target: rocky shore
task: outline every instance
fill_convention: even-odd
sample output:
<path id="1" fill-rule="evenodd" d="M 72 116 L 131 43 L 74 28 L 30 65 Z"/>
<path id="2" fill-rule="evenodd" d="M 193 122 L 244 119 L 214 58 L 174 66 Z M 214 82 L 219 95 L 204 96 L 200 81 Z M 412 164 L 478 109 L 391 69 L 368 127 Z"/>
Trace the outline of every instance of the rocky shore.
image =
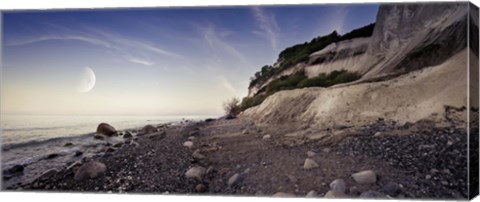
<path id="1" fill-rule="evenodd" d="M 105 150 L 92 157 L 85 157 L 80 160 L 68 163 L 61 169 L 54 169 L 47 171 L 33 182 L 16 184 L 5 189 L 13 191 L 87 192 L 114 193 L 191 194 L 293 197 L 362 198 L 434 198 L 465 199 L 467 195 L 467 135 L 465 129 L 446 127 L 437 127 L 433 124 L 422 122 L 399 125 L 394 122 L 380 120 L 371 124 L 353 128 L 341 127 L 325 130 L 324 133 L 333 133 L 339 131 L 346 131 L 341 138 L 305 139 L 301 139 L 292 144 L 291 139 L 281 135 L 281 127 L 261 127 L 246 119 L 213 119 L 176 125 L 164 124 L 149 126 L 137 131 L 120 131 L 119 135 L 125 140 L 113 145 L 99 138 L 105 146 Z M 21 173 L 23 169 L 19 167 L 7 172 Z"/>

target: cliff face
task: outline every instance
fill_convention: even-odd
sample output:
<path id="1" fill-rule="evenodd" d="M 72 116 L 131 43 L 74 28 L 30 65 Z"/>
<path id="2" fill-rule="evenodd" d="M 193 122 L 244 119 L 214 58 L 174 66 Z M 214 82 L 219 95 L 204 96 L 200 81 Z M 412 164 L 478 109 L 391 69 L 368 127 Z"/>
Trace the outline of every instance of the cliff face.
<path id="1" fill-rule="evenodd" d="M 265 82 L 250 87 L 248 96 L 252 97 L 261 89 L 266 86 L 272 81 L 282 76 L 290 75 L 303 69 L 308 77 L 314 77 L 321 73 L 327 73 L 337 70 L 345 70 L 362 74 L 362 81 L 393 75 L 398 75 L 426 67 L 440 64 L 466 47 L 468 3 L 457 3 L 397 4 L 387 4 L 380 6 L 373 32 L 371 37 L 356 38 L 331 44 L 326 47 L 311 54 L 307 62 L 299 63 L 273 76 Z"/>
<path id="2" fill-rule="evenodd" d="M 395 120 L 401 123 L 412 122 L 428 118 L 438 120 L 450 119 L 446 108 L 460 109 L 467 106 L 467 57 L 478 59 L 478 50 L 467 49 L 468 3 L 429 3 L 427 4 L 389 4 L 381 6 L 377 15 L 377 20 L 371 37 L 351 39 L 332 44 L 310 55 L 308 62 L 299 64 L 280 74 L 287 75 L 302 70 L 310 77 L 340 69 L 357 72 L 363 75 L 361 79 L 349 84 L 342 84 L 326 88 L 315 87 L 278 92 L 270 96 L 260 105 L 250 108 L 243 112 L 242 116 L 255 119 L 260 123 L 281 124 L 288 122 L 304 123 L 310 126 L 331 127 L 340 124 L 360 124 L 382 118 Z M 266 83 L 251 88 L 261 89 Z M 466 119 L 466 115 L 458 115 L 461 120 Z"/>
<path id="3" fill-rule="evenodd" d="M 390 74 L 407 72 L 428 66 L 437 65 L 449 58 L 461 50 L 466 47 L 467 21 L 468 3 L 429 3 L 427 4 L 390 4 L 381 6 L 377 15 L 377 22 L 372 37 L 368 53 L 379 61 L 379 64 L 375 66 L 364 75 L 364 79 Z"/>

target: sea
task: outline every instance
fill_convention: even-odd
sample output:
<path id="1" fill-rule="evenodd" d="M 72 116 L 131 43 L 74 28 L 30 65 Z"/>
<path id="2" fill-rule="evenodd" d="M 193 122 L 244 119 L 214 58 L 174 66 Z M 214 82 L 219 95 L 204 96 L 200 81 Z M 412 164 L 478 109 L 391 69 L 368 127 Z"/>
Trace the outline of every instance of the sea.
<path id="1" fill-rule="evenodd" d="M 105 142 L 93 139 L 98 124 L 104 122 L 110 124 L 118 130 L 139 129 L 144 126 L 150 124 L 154 125 L 167 123 L 178 124 L 186 120 L 198 121 L 212 116 L 207 115 L 203 116 L 94 116 L 78 115 L 74 116 L 60 115 L 1 115 L 0 120 L 1 162 L 2 172 L 16 165 L 22 165 L 25 169 L 21 175 L 16 175 L 12 178 L 7 180 L 3 179 L 2 184 L 2 189 L 20 183 L 27 183 L 40 175 L 50 169 L 60 169 L 70 163 L 85 157 L 90 157 L 98 154 L 105 146 Z M 107 141 L 113 144 L 117 142 L 122 141 L 122 137 L 115 137 Z M 46 158 L 51 154 L 57 154 L 55 158 Z M 78 156 L 73 155 L 78 152 L 84 153 Z M 66 143 L 72 143 L 72 146 L 65 146 Z"/>

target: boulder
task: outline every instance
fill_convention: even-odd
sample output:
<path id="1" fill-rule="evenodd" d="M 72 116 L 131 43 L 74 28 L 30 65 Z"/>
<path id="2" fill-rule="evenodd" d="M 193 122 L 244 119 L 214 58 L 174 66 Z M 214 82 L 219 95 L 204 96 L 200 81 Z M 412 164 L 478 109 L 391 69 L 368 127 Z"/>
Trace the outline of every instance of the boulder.
<path id="1" fill-rule="evenodd" d="M 199 166 L 197 166 L 190 168 L 185 174 L 185 176 L 188 178 L 196 179 L 200 181 L 202 180 L 204 175 L 205 175 L 206 171 L 207 170 L 203 167 Z"/>
<path id="2" fill-rule="evenodd" d="M 265 135 L 261 138 L 264 140 L 268 140 L 271 139 L 271 135 L 267 135 L 269 134 Z"/>
<path id="3" fill-rule="evenodd" d="M 138 134 L 139 135 L 143 135 L 153 133 L 158 132 L 158 129 L 155 127 L 151 125 L 148 125 L 144 126 Z"/>
<path id="4" fill-rule="evenodd" d="M 68 142 L 63 145 L 66 147 L 68 147 L 73 145 L 73 143 L 69 142 Z"/>
<path id="5" fill-rule="evenodd" d="M 371 184 L 376 182 L 377 181 L 377 177 L 375 172 L 371 170 L 366 170 L 356 173 L 352 174 L 353 179 L 358 183 L 361 184 Z"/>
<path id="6" fill-rule="evenodd" d="M 117 132 L 115 128 L 110 125 L 106 123 L 100 123 L 97 127 L 96 136 L 100 136 L 102 135 L 110 137 L 115 135 Z"/>
<path id="7" fill-rule="evenodd" d="M 308 170 L 311 169 L 315 168 L 319 166 L 315 161 L 309 158 L 307 158 L 304 163 L 304 169 Z"/>
<path id="8" fill-rule="evenodd" d="M 346 184 L 344 180 L 342 179 L 337 179 L 333 181 L 330 184 L 331 191 L 332 190 L 338 192 L 345 193 L 346 189 Z"/>
<path id="9" fill-rule="evenodd" d="M 100 162 L 95 161 L 92 161 L 88 162 L 79 167 L 75 174 L 74 179 L 77 180 L 81 180 L 92 179 L 100 177 L 105 175 L 106 171 L 106 165 Z"/>

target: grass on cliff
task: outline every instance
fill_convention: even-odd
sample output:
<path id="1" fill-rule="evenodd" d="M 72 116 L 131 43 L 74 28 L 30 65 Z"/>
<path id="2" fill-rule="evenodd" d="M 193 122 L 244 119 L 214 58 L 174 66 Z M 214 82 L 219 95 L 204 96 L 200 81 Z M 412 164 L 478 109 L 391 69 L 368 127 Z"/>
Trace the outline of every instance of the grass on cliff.
<path id="1" fill-rule="evenodd" d="M 335 31 L 328 35 L 316 37 L 309 42 L 306 42 L 289 47 L 280 52 L 278 57 L 281 61 L 279 67 L 275 67 L 268 65 L 263 66 L 260 71 L 256 72 L 252 78 L 249 86 L 251 87 L 257 84 L 265 82 L 273 76 L 299 63 L 306 62 L 308 61 L 310 54 L 322 49 L 331 44 L 342 41 L 362 37 L 368 37 L 372 35 L 374 27 L 374 23 L 368 25 L 354 30 L 344 35 L 340 35 Z"/>
<path id="2" fill-rule="evenodd" d="M 335 70 L 327 74 L 323 73 L 315 77 L 308 78 L 302 70 L 294 74 L 287 76 L 283 76 L 271 82 L 265 87 L 260 90 L 255 96 L 251 97 L 246 97 L 241 101 L 240 107 L 242 111 L 254 106 L 261 104 L 267 97 L 279 91 L 310 87 L 329 87 L 338 84 L 351 82 L 360 79 L 361 75 L 355 72 L 349 72 L 345 70 L 341 70 L 339 71 Z"/>

